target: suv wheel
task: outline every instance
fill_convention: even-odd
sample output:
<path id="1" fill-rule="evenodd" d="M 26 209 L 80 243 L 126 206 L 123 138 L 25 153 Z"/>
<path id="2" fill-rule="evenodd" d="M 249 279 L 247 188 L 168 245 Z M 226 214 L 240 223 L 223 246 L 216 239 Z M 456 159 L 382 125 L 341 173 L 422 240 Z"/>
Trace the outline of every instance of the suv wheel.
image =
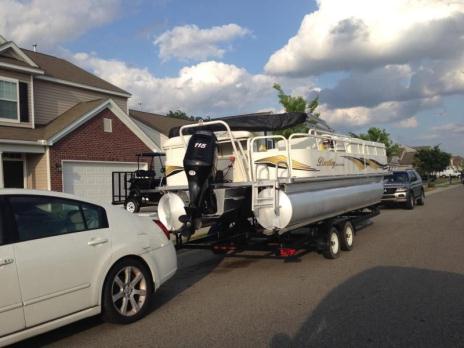
<path id="1" fill-rule="evenodd" d="M 425 203 L 425 195 L 424 190 L 421 190 L 421 195 L 417 202 L 418 205 L 423 206 Z"/>
<path id="2" fill-rule="evenodd" d="M 409 192 L 408 197 L 408 201 L 406 203 L 406 209 L 412 210 L 413 208 L 414 210 L 415 202 L 415 198 L 413 193 L 411 192 Z"/>

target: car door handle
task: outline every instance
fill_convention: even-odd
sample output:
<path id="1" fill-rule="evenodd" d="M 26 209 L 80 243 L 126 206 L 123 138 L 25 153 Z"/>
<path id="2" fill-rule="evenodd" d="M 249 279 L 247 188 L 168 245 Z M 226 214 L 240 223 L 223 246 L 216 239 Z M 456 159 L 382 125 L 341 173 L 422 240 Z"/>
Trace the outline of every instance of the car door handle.
<path id="1" fill-rule="evenodd" d="M 93 239 L 88 242 L 88 245 L 91 246 L 95 246 L 106 243 L 109 241 L 107 238 L 95 238 L 97 239 Z"/>
<path id="2" fill-rule="evenodd" d="M 10 258 L 6 259 L 0 259 L 0 266 L 3 266 L 8 265 L 14 263 L 14 259 Z"/>

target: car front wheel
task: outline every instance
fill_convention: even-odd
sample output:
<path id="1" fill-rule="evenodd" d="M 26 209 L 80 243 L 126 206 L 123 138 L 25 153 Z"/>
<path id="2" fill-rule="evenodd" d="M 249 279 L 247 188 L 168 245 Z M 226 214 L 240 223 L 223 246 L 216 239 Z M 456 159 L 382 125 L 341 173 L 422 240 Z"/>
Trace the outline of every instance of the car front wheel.
<path id="1" fill-rule="evenodd" d="M 413 208 L 414 210 L 415 202 L 415 198 L 413 193 L 411 191 L 408 195 L 408 199 L 406 203 L 406 209 L 412 210 Z"/>
<path id="2" fill-rule="evenodd" d="M 136 259 L 123 259 L 115 264 L 111 269 L 108 274 L 104 285 L 102 302 L 103 306 L 102 310 L 104 320 L 113 323 L 126 324 L 134 322 L 142 318 L 148 311 L 153 292 L 153 284 L 150 273 L 144 263 Z"/>

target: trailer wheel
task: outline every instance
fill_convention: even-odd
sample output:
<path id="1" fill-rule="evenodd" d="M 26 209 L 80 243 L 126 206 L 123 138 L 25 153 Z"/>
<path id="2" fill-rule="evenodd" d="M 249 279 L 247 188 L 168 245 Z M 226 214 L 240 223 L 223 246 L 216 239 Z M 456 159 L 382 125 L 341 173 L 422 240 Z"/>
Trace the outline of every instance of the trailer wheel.
<path id="1" fill-rule="evenodd" d="M 351 222 L 347 221 L 343 226 L 340 237 L 341 250 L 346 251 L 351 251 L 353 248 L 355 231 Z"/>
<path id="2" fill-rule="evenodd" d="M 339 234 L 337 230 L 333 225 L 332 228 L 331 226 L 327 235 L 327 247 L 325 251 L 324 252 L 324 256 L 328 259 L 335 259 L 339 257 L 340 255 L 340 241 Z"/>
<path id="3" fill-rule="evenodd" d="M 138 213 L 140 210 L 140 204 L 138 200 L 134 198 L 129 198 L 125 203 L 125 207 L 128 212 L 133 213 Z"/>

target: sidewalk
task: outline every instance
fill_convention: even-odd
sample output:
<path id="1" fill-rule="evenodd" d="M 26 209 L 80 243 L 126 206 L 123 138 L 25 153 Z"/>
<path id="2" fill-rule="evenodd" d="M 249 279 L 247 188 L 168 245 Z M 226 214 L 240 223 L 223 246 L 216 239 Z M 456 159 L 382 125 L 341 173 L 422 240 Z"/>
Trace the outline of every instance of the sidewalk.
<path id="1" fill-rule="evenodd" d="M 435 193 L 441 192 L 455 188 L 463 187 L 464 185 L 456 183 L 445 187 L 438 187 L 434 188 L 430 191 L 426 191 L 425 193 L 426 195 L 427 196 L 431 195 Z"/>

